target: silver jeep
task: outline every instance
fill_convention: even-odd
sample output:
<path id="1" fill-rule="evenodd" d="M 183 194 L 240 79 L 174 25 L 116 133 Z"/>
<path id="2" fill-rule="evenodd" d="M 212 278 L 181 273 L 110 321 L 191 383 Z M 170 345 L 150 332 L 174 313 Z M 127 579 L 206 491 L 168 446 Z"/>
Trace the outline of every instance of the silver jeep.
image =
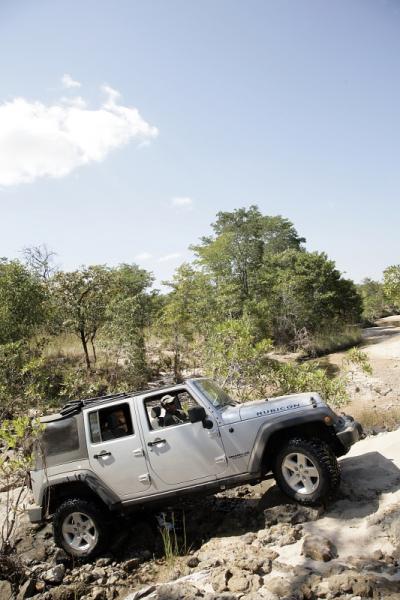
<path id="1" fill-rule="evenodd" d="M 112 515 L 136 509 L 146 503 L 165 503 L 186 493 L 215 492 L 248 482 L 252 483 L 273 476 L 283 492 L 300 503 L 311 505 L 323 501 L 335 491 L 341 481 L 337 457 L 345 454 L 362 434 L 361 426 L 350 417 L 339 417 L 325 404 L 317 393 L 303 393 L 241 404 L 234 402 L 212 379 L 196 378 L 174 386 L 131 394 L 120 394 L 70 402 L 59 413 L 41 419 L 45 426 L 31 478 L 34 502 L 28 510 L 31 522 L 36 523 L 52 515 L 55 542 L 69 554 L 78 557 L 93 556 L 105 548 Z M 168 419 L 170 402 L 181 417 L 175 420 Z"/>

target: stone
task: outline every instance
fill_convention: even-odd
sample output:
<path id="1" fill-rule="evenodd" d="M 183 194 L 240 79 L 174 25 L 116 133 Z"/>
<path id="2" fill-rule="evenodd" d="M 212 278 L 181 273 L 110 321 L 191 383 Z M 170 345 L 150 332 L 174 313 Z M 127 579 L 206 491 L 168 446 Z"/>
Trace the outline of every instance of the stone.
<path id="1" fill-rule="evenodd" d="M 96 567 L 91 570 L 91 575 L 92 575 L 97 579 L 101 579 L 105 577 L 106 577 L 106 572 L 104 568 L 95 566 Z"/>
<path id="2" fill-rule="evenodd" d="M 127 573 L 130 573 L 138 568 L 140 564 L 140 559 L 136 557 L 128 560 L 124 562 L 122 566 L 123 570 Z"/>
<path id="3" fill-rule="evenodd" d="M 299 537 L 294 534 L 296 533 L 292 532 L 282 536 L 278 541 L 278 546 L 281 547 L 294 544 L 298 541 Z"/>
<path id="4" fill-rule="evenodd" d="M 291 520 L 291 524 L 295 525 L 300 524 L 307 522 L 312 522 L 318 520 L 324 513 L 326 509 L 322 506 L 316 507 L 298 506 L 297 505 L 297 509 Z"/>
<path id="5" fill-rule="evenodd" d="M 189 583 L 185 582 L 180 582 L 179 585 L 175 584 L 162 584 L 157 588 L 155 597 L 158 600 L 193 600 L 197 599 L 201 597 L 198 589 L 193 585 Z"/>
<path id="6" fill-rule="evenodd" d="M 323 513 L 325 509 L 321 506 L 316 508 L 304 507 L 292 504 L 284 504 L 264 510 L 265 527 L 269 527 L 281 523 L 287 523 L 293 525 L 317 520 Z"/>
<path id="7" fill-rule="evenodd" d="M 58 585 L 62 583 L 65 573 L 65 566 L 62 564 L 58 564 L 45 572 L 43 575 L 44 582 L 54 585 Z"/>
<path id="8" fill-rule="evenodd" d="M 280 600 L 279 596 L 278 596 L 270 591 L 265 587 L 261 587 L 254 595 L 254 600 L 260 600 L 258 599 L 269 600 Z M 246 599 L 247 600 L 247 596 Z"/>
<path id="9" fill-rule="evenodd" d="M 104 589 L 104 588 L 99 587 L 95 587 L 92 589 L 91 596 L 91 600 L 107 600 L 107 595 L 105 590 Z"/>
<path id="10" fill-rule="evenodd" d="M 216 593 L 220 593 L 224 591 L 228 591 L 228 581 L 232 575 L 231 570 L 223 568 L 217 568 L 212 574 L 211 579 L 212 587 Z"/>
<path id="11" fill-rule="evenodd" d="M 111 561 L 112 563 L 112 558 L 110 557 L 103 557 L 98 559 L 97 559 L 95 564 L 96 564 L 97 567 L 104 567 L 110 565 Z"/>
<path id="12" fill-rule="evenodd" d="M 373 552 L 372 557 L 375 560 L 379 561 L 383 559 L 383 554 L 381 550 L 377 550 Z"/>
<path id="13" fill-rule="evenodd" d="M 65 564 L 69 564 L 71 561 L 71 557 L 67 555 L 65 551 L 58 547 L 54 555 L 54 562 L 58 564 L 61 563 Z"/>
<path id="14" fill-rule="evenodd" d="M 5 600 L 11 600 L 13 593 L 12 595 L 12 591 L 11 584 L 7 581 L 4 580 L 0 581 L 0 599 Z"/>
<path id="15" fill-rule="evenodd" d="M 249 532 L 241 536 L 241 538 L 240 538 L 243 543 L 247 545 L 251 545 L 255 540 L 257 537 L 257 535 L 256 534 L 252 532 Z"/>
<path id="16" fill-rule="evenodd" d="M 279 553 L 274 550 L 271 549 L 267 549 L 263 551 L 263 556 L 264 556 L 270 560 L 273 561 L 277 558 L 279 557 Z"/>
<path id="17" fill-rule="evenodd" d="M 124 600 L 138 600 L 145 597 L 150 595 L 151 594 L 156 590 L 156 586 L 152 585 L 149 585 L 127 595 Z"/>
<path id="18" fill-rule="evenodd" d="M 272 569 L 272 565 L 271 560 L 267 559 L 259 558 L 245 558 L 247 557 L 238 559 L 234 563 L 235 567 L 241 570 L 249 571 L 255 574 L 265 575 L 270 573 Z"/>
<path id="19" fill-rule="evenodd" d="M 366 579 L 365 578 L 361 578 L 361 579 L 355 581 L 352 586 L 352 591 L 354 594 L 365 598 L 372 597 L 373 593 L 373 587 L 370 582 Z"/>
<path id="20" fill-rule="evenodd" d="M 294 594 L 295 590 L 293 590 L 291 585 L 289 581 L 285 578 L 277 576 L 273 577 L 269 577 L 264 583 L 264 587 L 270 592 L 280 598 L 283 598 L 292 594 Z"/>
<path id="21" fill-rule="evenodd" d="M 313 560 L 327 562 L 338 556 L 336 548 L 332 542 L 326 538 L 312 535 L 307 535 L 304 540 L 302 549 L 302 553 L 304 556 Z"/>
<path id="22" fill-rule="evenodd" d="M 41 593 L 43 593 L 45 589 L 46 586 L 44 581 L 36 581 L 35 586 L 35 588 L 36 592 Z M 1 599 L 1 595 L 0 597 Z"/>
<path id="23" fill-rule="evenodd" d="M 81 600 L 84 598 L 85 594 L 88 590 L 83 584 L 80 583 L 69 586 L 62 585 L 51 590 L 49 597 L 52 600 L 77 600 L 78 598 Z"/>
<path id="24" fill-rule="evenodd" d="M 195 568 L 199 565 L 200 561 L 198 557 L 196 556 L 192 556 L 188 558 L 186 562 L 187 566 L 191 568 Z"/>

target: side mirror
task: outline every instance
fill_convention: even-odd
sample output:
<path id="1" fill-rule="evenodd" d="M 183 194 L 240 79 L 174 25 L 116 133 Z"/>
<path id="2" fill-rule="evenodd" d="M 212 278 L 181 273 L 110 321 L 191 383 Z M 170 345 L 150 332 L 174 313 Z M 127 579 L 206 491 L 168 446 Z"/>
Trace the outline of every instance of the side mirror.
<path id="1" fill-rule="evenodd" d="M 206 418 L 206 412 L 204 408 L 199 406 L 189 408 L 188 413 L 189 421 L 192 423 L 201 422 L 205 420 Z"/>
<path id="2" fill-rule="evenodd" d="M 207 413 L 203 407 L 197 406 L 198 407 L 193 407 L 188 410 L 189 421 L 192 423 L 202 422 L 204 428 L 208 429 L 212 429 L 214 425 L 212 421 L 207 418 Z"/>

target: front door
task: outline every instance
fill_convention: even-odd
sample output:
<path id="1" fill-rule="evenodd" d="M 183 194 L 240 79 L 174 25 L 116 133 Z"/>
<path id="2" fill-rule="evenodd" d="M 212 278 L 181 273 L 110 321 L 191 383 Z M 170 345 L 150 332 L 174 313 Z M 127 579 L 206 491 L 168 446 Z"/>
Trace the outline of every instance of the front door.
<path id="1" fill-rule="evenodd" d="M 167 484 L 180 484 L 196 480 L 207 479 L 215 479 L 227 470 L 227 462 L 224 449 L 218 428 L 214 420 L 213 429 L 205 429 L 201 422 L 191 423 L 187 420 L 182 422 L 172 422 L 162 405 L 163 396 L 158 393 L 146 396 L 142 408 L 148 416 L 143 430 L 150 466 L 160 480 Z M 175 397 L 179 410 L 187 415 L 188 408 L 199 404 L 186 389 L 176 389 L 167 394 Z"/>
<path id="2" fill-rule="evenodd" d="M 114 401 L 97 408 L 85 411 L 85 425 L 88 447 L 89 460 L 92 469 L 108 487 L 112 489 L 120 498 L 128 498 L 141 493 L 150 486 L 150 479 L 146 460 L 132 404 L 132 399 L 125 399 L 117 403 Z"/>

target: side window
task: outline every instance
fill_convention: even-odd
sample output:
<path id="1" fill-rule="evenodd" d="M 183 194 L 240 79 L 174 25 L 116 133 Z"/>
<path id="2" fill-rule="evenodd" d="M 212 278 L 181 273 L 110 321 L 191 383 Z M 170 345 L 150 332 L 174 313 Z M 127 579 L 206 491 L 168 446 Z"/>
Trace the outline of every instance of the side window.
<path id="1" fill-rule="evenodd" d="M 185 390 L 175 390 L 168 393 L 153 395 L 145 400 L 145 407 L 150 430 L 155 430 L 174 425 L 180 425 L 189 422 L 188 415 L 188 409 L 198 405 L 192 396 Z"/>
<path id="2" fill-rule="evenodd" d="M 94 411 L 89 414 L 89 422 L 90 434 L 92 443 L 97 443 L 131 435 L 134 433 L 129 404 L 123 403 Z"/>

